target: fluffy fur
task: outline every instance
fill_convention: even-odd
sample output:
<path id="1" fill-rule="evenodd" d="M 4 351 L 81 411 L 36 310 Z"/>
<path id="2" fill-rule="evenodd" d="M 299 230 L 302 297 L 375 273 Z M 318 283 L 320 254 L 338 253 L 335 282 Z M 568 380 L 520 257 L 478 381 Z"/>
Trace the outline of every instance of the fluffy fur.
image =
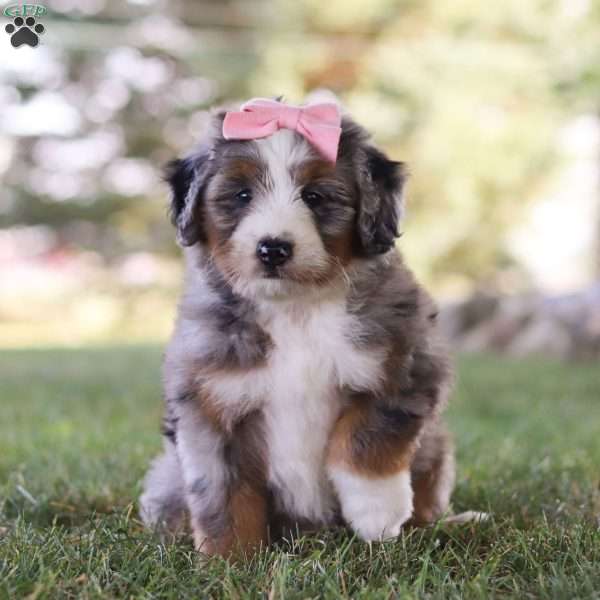
<path id="1" fill-rule="evenodd" d="M 403 168 L 372 146 L 364 130 L 345 117 L 337 164 L 328 164 L 300 135 L 285 129 L 259 141 L 225 141 L 220 134 L 223 113 L 216 113 L 212 132 L 196 152 L 170 165 L 167 175 L 172 191 L 172 216 L 186 260 L 185 284 L 176 326 L 164 360 L 165 449 L 150 468 L 141 502 L 143 519 L 151 526 L 179 532 L 188 523 L 198 549 L 209 554 L 248 551 L 277 538 L 289 529 L 347 525 L 366 541 L 395 537 L 408 519 L 423 525 L 446 513 L 454 480 L 453 450 L 438 416 L 447 396 L 450 374 L 446 356 L 436 341 L 436 309 L 405 266 L 394 244 L 402 208 Z M 266 264 L 256 252 L 264 240 L 287 244 L 292 256 L 281 264 Z"/>

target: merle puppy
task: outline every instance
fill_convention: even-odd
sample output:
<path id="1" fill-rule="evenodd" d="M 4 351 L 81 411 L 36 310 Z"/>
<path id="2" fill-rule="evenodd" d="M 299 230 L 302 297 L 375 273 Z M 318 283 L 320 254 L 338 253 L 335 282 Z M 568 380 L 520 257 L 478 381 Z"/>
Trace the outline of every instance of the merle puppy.
<path id="1" fill-rule="evenodd" d="M 145 523 L 175 531 L 190 528 L 198 551 L 222 555 L 251 550 L 276 538 L 290 528 L 313 528 L 340 524 L 351 527 L 364 541 L 395 538 L 406 521 L 425 525 L 446 513 L 454 481 L 453 450 L 439 416 L 448 396 L 450 373 L 448 361 L 436 338 L 436 309 L 403 262 L 395 245 L 402 208 L 404 168 L 374 147 L 364 129 L 339 113 L 336 104 L 293 107 L 275 101 L 253 100 L 234 113 L 214 113 L 212 131 L 198 150 L 169 166 L 167 178 L 172 190 L 171 213 L 186 262 L 185 284 L 174 332 L 164 359 L 164 452 L 152 463 L 140 503 Z"/>

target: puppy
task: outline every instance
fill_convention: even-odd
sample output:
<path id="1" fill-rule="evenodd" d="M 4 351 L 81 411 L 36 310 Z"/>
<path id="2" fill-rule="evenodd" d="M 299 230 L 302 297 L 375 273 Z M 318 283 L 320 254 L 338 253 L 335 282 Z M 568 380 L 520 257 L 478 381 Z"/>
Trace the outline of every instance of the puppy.
<path id="1" fill-rule="evenodd" d="M 338 525 L 349 526 L 363 541 L 395 538 L 406 521 L 425 525 L 446 513 L 454 480 L 453 450 L 439 416 L 449 391 L 450 365 L 436 338 L 436 310 L 427 294 L 416 282 L 395 247 L 406 175 L 402 164 L 390 160 L 371 144 L 367 132 L 332 105 L 293 107 L 274 101 L 257 100 L 247 103 L 240 112 L 214 113 L 211 134 L 193 154 L 170 165 L 166 176 L 172 190 L 171 213 L 186 262 L 185 284 L 174 332 L 164 358 L 164 451 L 150 467 L 141 501 L 142 517 L 148 525 L 176 532 L 189 526 L 197 549 L 209 555 L 251 551 L 289 532 Z"/>

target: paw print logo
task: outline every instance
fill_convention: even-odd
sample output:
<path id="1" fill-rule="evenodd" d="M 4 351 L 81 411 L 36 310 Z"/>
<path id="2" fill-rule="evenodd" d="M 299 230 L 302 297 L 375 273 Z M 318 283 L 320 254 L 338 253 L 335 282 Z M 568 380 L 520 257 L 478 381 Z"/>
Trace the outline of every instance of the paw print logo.
<path id="1" fill-rule="evenodd" d="M 12 24 L 7 24 L 5 28 L 6 33 L 10 35 L 11 44 L 16 48 L 25 44 L 35 48 L 39 42 L 39 35 L 44 33 L 45 29 L 41 23 L 37 23 L 34 17 L 30 16 L 25 19 L 19 16 L 14 19 Z"/>

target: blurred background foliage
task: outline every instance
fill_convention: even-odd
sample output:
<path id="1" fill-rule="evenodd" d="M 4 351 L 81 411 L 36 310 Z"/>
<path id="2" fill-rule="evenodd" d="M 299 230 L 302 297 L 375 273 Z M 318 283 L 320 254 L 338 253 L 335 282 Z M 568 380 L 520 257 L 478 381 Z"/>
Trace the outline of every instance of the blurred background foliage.
<path id="1" fill-rule="evenodd" d="M 600 2 L 593 0 L 508 0 L 503 2 L 400 0 L 176 0 L 49 0 L 41 46 L 13 49 L 5 34 L 0 42 L 0 270 L 0 325 L 3 344 L 78 343 L 88 340 L 163 337 L 168 330 L 179 279 L 179 267 L 173 233 L 166 217 L 166 189 L 161 180 L 161 165 L 199 141 L 210 106 L 253 96 L 283 96 L 298 103 L 314 90 L 330 89 L 394 159 L 407 161 L 411 174 L 405 234 L 400 243 L 416 273 L 441 297 L 455 299 L 482 289 L 489 293 L 515 293 L 542 287 L 552 293 L 583 288 L 598 280 L 600 239 Z"/>

